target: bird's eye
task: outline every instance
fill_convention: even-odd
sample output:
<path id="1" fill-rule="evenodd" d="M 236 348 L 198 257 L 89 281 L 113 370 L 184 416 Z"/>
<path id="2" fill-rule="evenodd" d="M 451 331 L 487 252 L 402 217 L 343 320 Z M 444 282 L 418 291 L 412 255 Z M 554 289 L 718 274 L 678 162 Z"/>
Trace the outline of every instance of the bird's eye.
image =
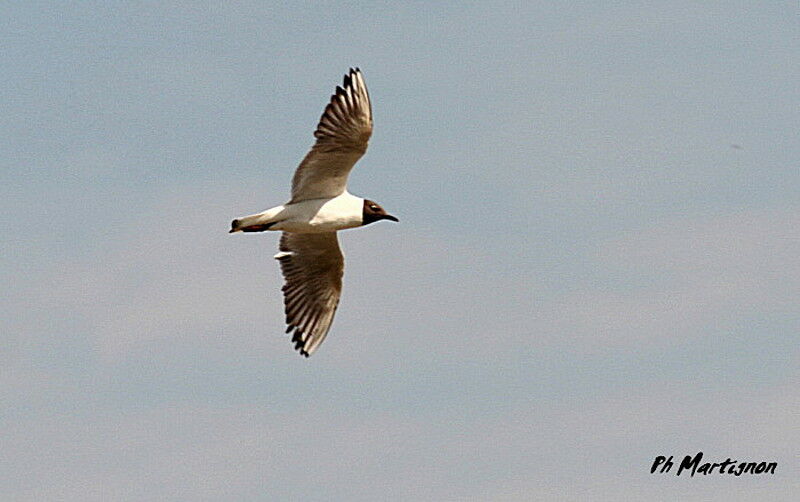
<path id="1" fill-rule="evenodd" d="M 378 211 L 379 209 L 380 208 L 376 205 L 372 205 L 371 204 L 370 209 L 374 211 Z"/>

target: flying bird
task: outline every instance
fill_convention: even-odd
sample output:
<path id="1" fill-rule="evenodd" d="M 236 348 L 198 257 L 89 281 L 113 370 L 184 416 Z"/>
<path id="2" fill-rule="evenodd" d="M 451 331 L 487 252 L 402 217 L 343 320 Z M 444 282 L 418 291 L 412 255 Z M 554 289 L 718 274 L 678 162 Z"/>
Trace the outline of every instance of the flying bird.
<path id="1" fill-rule="evenodd" d="M 291 199 L 286 203 L 259 213 L 232 220 L 230 233 L 243 232 L 283 231 L 276 256 L 285 281 L 282 287 L 287 328 L 286 333 L 292 332 L 292 342 L 302 355 L 308 357 L 319 347 L 329 331 L 341 296 L 344 262 L 337 236 L 339 230 L 362 226 L 381 220 L 399 221 L 374 201 L 352 195 L 347 190 L 347 178 L 352 168 L 366 151 L 373 124 L 370 98 L 360 69 L 351 67 L 341 87 L 337 86 L 320 119 L 314 134 L 316 142 L 297 168 L 292 179 Z"/>

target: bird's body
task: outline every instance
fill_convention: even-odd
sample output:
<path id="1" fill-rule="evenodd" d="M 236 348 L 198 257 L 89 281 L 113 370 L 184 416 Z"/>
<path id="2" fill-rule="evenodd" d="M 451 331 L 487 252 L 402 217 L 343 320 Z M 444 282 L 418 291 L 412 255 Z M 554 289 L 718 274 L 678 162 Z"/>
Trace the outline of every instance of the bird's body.
<path id="1" fill-rule="evenodd" d="M 249 229 L 267 227 L 266 230 L 282 231 L 300 233 L 315 233 L 335 231 L 361 226 L 363 222 L 363 209 L 364 199 L 352 195 L 346 191 L 342 194 L 331 198 L 311 199 L 288 203 L 271 208 L 261 213 L 237 219 L 237 223 L 233 225 L 232 232 L 239 230 L 247 232 Z"/>
<path id="2" fill-rule="evenodd" d="M 302 355 L 309 356 L 324 339 L 330 328 L 340 297 L 344 262 L 336 231 L 361 226 L 383 219 L 399 221 L 373 201 L 352 195 L 347 190 L 347 178 L 353 166 L 365 152 L 372 130 L 372 111 L 368 93 L 360 71 L 351 69 L 345 77 L 343 87 L 337 87 L 321 118 L 314 134 L 317 140 L 296 171 L 292 181 L 292 193 L 290 201 L 262 212 L 233 220 L 230 232 L 282 231 L 278 254 L 274 256 L 279 262 L 286 282 L 283 287 L 287 332 L 294 331 L 292 340 Z"/>

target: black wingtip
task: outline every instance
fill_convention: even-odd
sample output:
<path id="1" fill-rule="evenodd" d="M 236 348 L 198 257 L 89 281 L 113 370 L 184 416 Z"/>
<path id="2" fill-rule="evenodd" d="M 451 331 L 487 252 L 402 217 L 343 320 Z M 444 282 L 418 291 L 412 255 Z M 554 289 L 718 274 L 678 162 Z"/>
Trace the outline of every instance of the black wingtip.
<path id="1" fill-rule="evenodd" d="M 356 74 L 360 73 L 360 69 L 358 67 L 352 68 L 352 66 L 349 70 L 348 74 L 345 75 L 345 84 L 346 84 L 353 81 Z"/>

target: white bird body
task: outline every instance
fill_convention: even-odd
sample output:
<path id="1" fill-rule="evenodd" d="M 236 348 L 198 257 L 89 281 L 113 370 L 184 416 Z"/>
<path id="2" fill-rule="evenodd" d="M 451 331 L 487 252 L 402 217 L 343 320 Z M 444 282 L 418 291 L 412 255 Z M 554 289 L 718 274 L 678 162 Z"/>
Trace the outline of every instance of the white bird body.
<path id="1" fill-rule="evenodd" d="M 240 227 L 252 227 L 259 228 L 263 225 L 268 230 L 301 233 L 316 233 L 336 231 L 361 226 L 363 222 L 363 211 L 364 199 L 353 195 L 346 191 L 337 197 L 305 200 L 297 202 L 291 202 L 271 208 L 258 214 L 242 217 L 237 220 Z"/>

